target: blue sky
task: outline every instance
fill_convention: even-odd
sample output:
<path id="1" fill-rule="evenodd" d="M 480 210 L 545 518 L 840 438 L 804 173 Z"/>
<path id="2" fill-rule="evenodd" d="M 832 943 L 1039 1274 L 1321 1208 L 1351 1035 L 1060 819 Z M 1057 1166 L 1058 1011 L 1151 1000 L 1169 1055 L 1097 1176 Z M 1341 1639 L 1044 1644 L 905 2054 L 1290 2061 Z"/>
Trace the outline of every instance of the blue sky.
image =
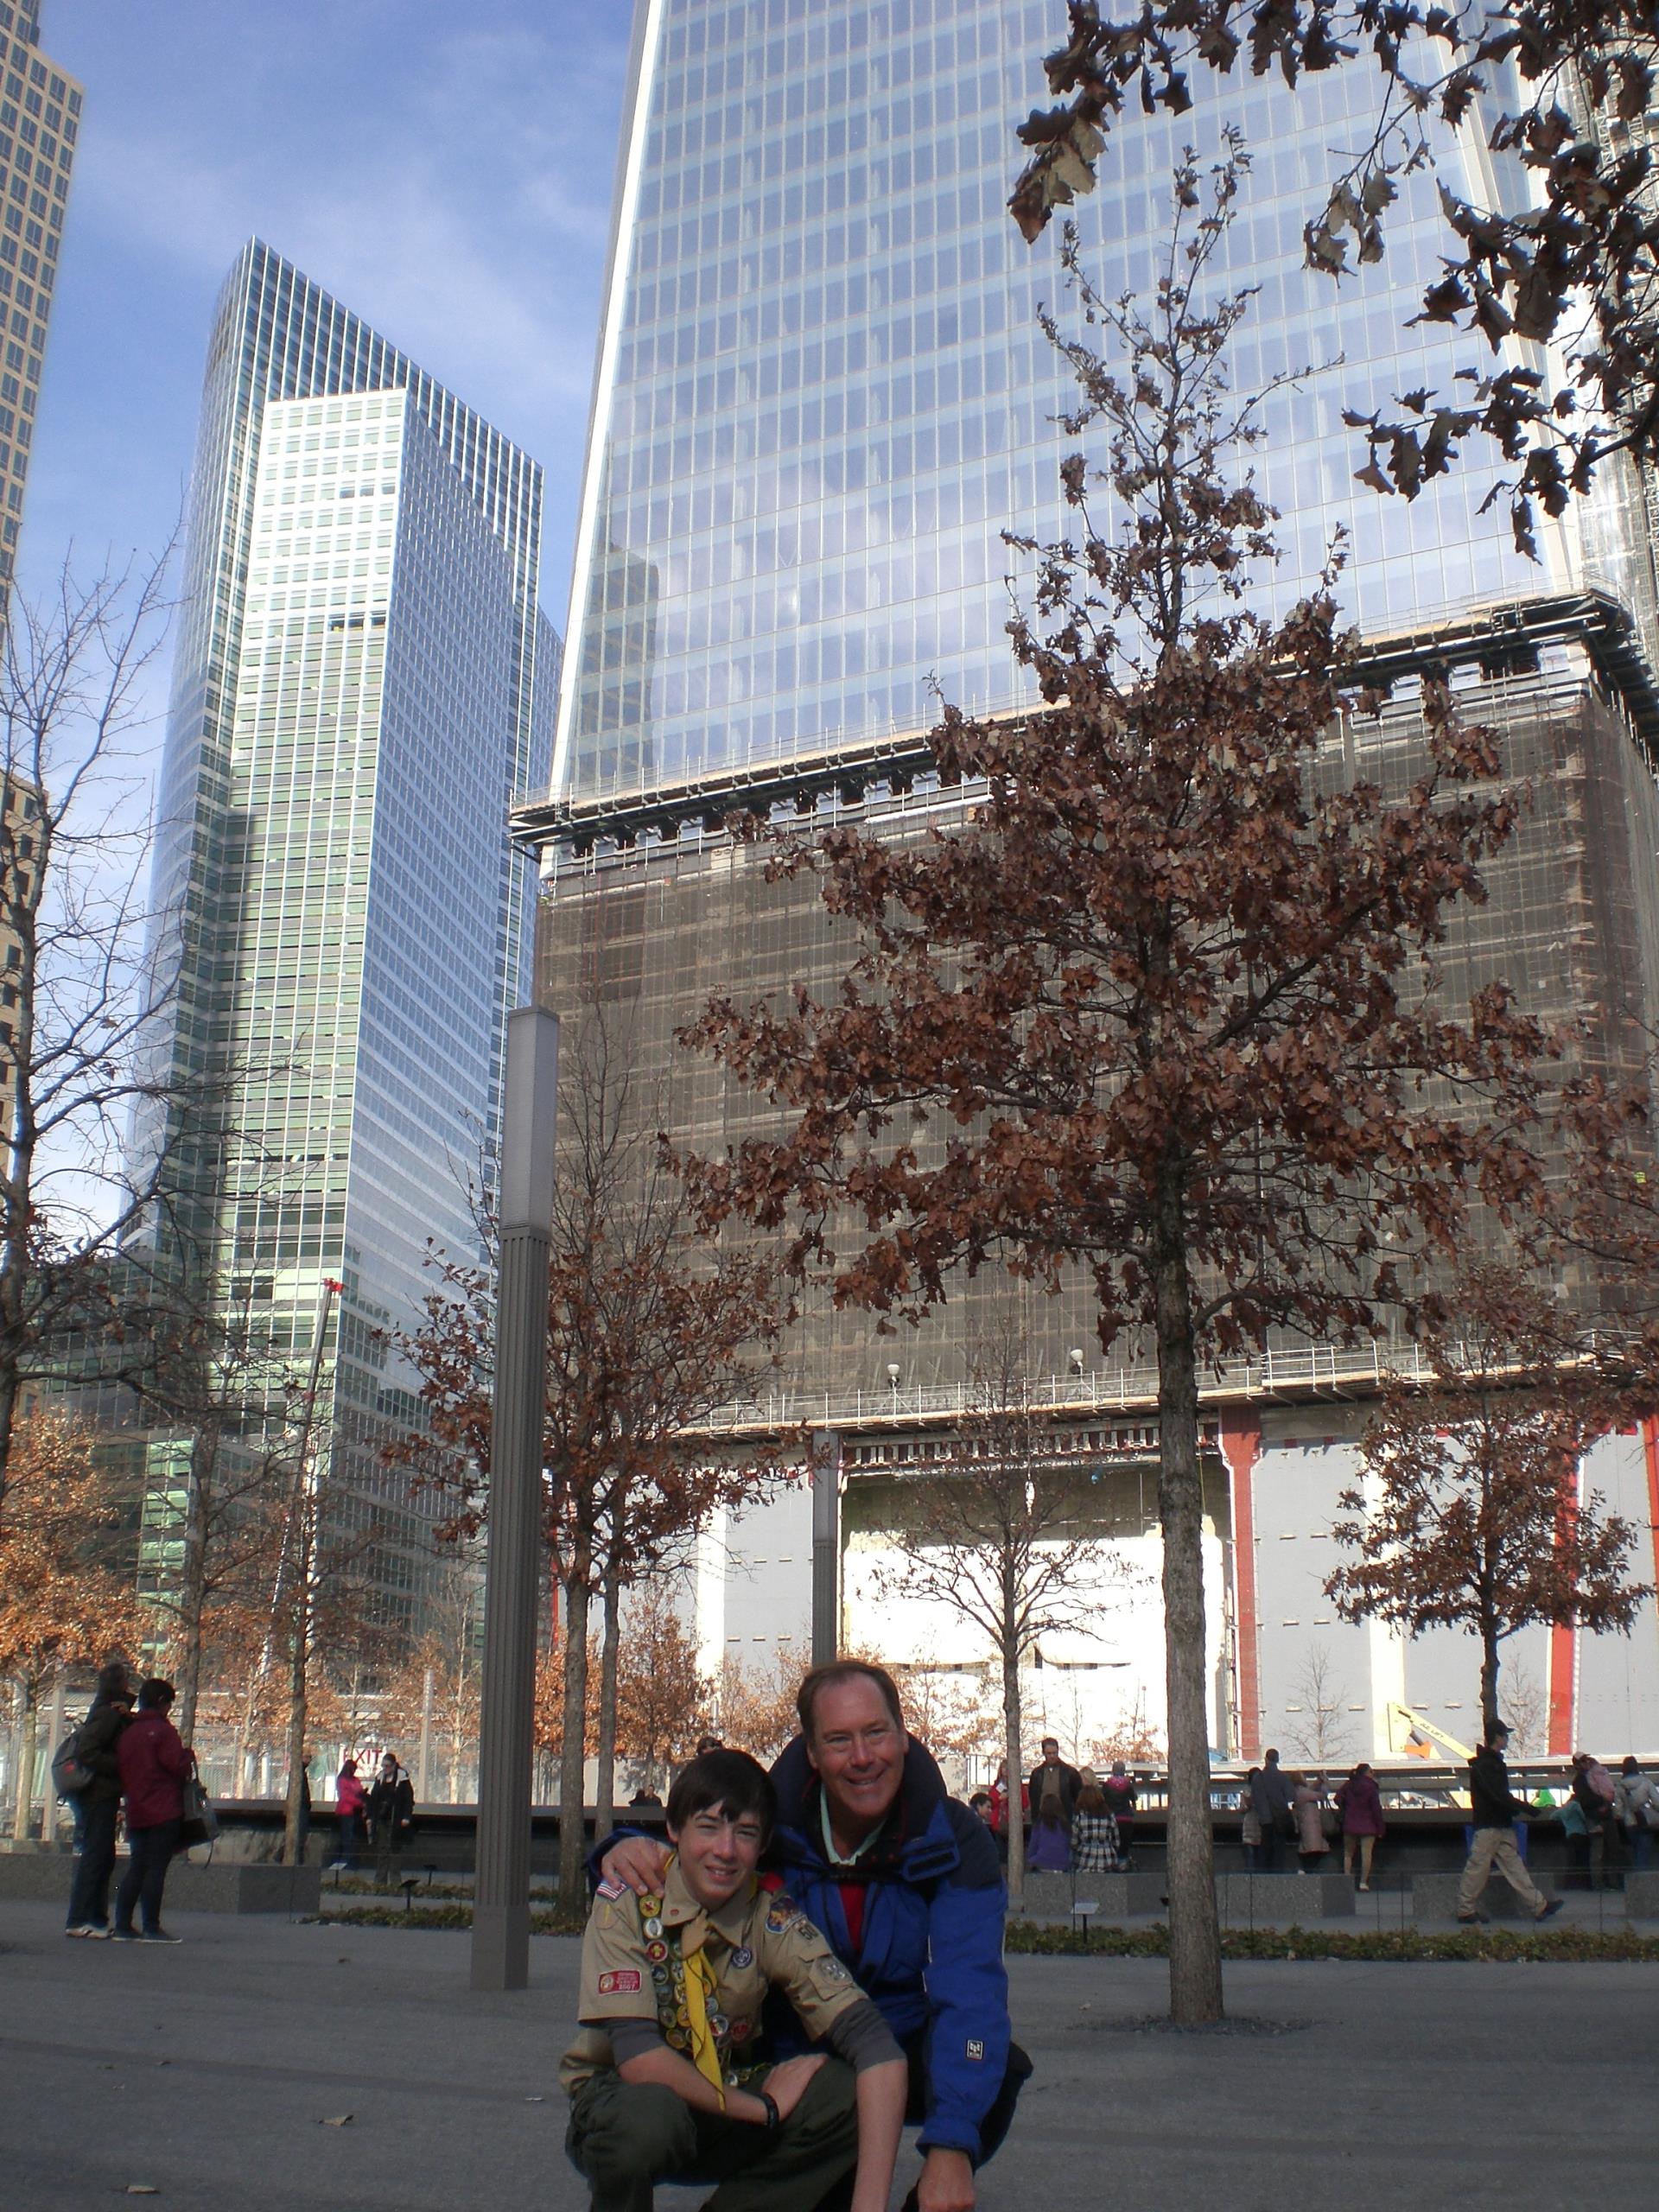
<path id="1" fill-rule="evenodd" d="M 221 279 L 245 238 L 256 231 L 525 447 L 548 472 L 543 603 L 563 629 L 630 19 L 627 0 L 46 0 L 42 46 L 88 87 L 24 522 L 23 588 L 48 576 L 71 542 L 83 566 L 156 549 L 167 538 L 188 477 L 209 317 Z"/>

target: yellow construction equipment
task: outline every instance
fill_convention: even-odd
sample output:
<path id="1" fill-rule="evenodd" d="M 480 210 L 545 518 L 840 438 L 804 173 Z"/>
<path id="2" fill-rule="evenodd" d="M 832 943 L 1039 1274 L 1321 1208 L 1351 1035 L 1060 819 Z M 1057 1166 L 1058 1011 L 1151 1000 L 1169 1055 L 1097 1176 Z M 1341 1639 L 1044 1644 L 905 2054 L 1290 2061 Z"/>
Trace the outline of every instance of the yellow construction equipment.
<path id="1" fill-rule="evenodd" d="M 1464 1762 L 1473 1758 L 1472 1748 L 1457 1739 L 1421 1712 L 1402 1704 L 1389 1702 L 1385 1708 L 1385 1723 L 1389 1750 L 1393 1754 L 1433 1762 L 1440 1757 L 1436 1745 L 1450 1752 Z"/>

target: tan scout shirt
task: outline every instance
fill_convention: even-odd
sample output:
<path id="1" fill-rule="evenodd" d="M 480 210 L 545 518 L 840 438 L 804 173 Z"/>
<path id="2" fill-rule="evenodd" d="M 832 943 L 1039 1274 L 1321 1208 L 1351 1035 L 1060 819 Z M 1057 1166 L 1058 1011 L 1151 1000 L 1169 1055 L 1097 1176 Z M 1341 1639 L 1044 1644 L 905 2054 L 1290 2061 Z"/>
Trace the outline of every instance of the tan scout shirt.
<path id="1" fill-rule="evenodd" d="M 823 1936 L 785 1892 L 763 1891 L 755 1881 L 714 1912 L 705 1910 L 686 1891 L 677 1859 L 669 1868 L 658 1911 L 626 1890 L 620 1897 L 598 1894 L 584 1934 L 580 1988 L 581 2034 L 563 2058 L 560 2080 L 568 2094 L 615 2063 L 605 2022 L 620 2019 L 657 2020 L 669 2045 L 690 2058 L 685 1980 L 677 1958 L 703 1949 L 715 1980 L 718 2011 L 710 2018 L 723 2075 L 730 2082 L 750 2065 L 767 1990 L 775 1985 L 785 1992 L 810 2036 L 817 2039 L 845 2012 L 862 2000 L 862 1993 Z"/>

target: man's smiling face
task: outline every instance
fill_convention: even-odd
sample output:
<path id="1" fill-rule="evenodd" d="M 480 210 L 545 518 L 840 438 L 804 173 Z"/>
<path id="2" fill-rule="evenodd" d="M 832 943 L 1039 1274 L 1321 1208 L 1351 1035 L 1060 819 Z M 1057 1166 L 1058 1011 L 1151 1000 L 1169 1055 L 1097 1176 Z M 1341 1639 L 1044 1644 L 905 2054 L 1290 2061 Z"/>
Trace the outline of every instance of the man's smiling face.
<path id="1" fill-rule="evenodd" d="M 824 1687 L 817 1694 L 807 1747 L 810 1760 L 823 1783 L 832 1827 L 846 1840 L 861 1840 L 880 1824 L 899 1796 L 908 1737 L 894 1718 L 877 1682 L 858 1675 Z"/>

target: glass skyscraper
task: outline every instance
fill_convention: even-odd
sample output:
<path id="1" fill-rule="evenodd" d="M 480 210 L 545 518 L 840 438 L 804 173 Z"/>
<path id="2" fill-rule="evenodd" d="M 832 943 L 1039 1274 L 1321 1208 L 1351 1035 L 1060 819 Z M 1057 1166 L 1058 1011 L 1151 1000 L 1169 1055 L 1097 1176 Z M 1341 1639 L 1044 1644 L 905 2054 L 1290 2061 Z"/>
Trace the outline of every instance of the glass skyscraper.
<path id="1" fill-rule="evenodd" d="M 166 1179 L 181 1268 L 200 1268 L 217 1295 L 282 1352 L 304 1357 L 326 1278 L 345 1284 L 327 1347 L 334 1438 L 333 1517 L 370 1531 L 385 1610 L 410 1611 L 421 1549 L 416 1516 L 382 1478 L 373 1450 L 386 1417 L 408 1418 L 411 1401 L 376 1332 L 413 1324 L 429 1283 L 420 1262 L 429 1238 L 461 1257 L 479 1245 L 467 1193 L 498 1122 L 504 1014 L 526 995 L 531 876 L 505 840 L 512 794 L 547 774 L 558 644 L 536 607 L 542 474 L 534 462 L 299 272 L 255 240 L 232 269 L 214 323 L 192 499 L 187 591 L 163 769 L 156 869 L 168 1003 L 162 1071 L 181 1087 L 217 1077 L 228 1094 L 169 1158 Z"/>
<path id="2" fill-rule="evenodd" d="M 634 73 L 571 606 L 572 660 L 561 705 L 555 785 L 577 800 L 725 772 L 931 725 L 936 683 L 964 708 L 995 709 L 1022 696 L 1007 644 L 1005 528 L 1058 535 L 1057 413 L 1076 390 L 1033 319 L 1040 302 L 1061 308 L 1054 231 L 1027 248 L 1005 207 L 1020 155 L 1011 126 L 1043 92 L 1039 59 L 1065 33 L 1058 0 L 638 0 Z M 1304 269 L 1302 232 L 1341 146 L 1362 140 L 1377 96 L 1376 72 L 1363 64 L 1284 87 L 1268 79 L 1193 80 L 1198 109 L 1176 119 L 1128 118 L 1111 134 L 1096 194 L 1077 207 L 1087 268 L 1104 295 L 1150 294 L 1171 215 L 1170 174 L 1187 143 L 1212 156 L 1224 120 L 1242 128 L 1253 164 L 1220 280 L 1258 289 L 1231 363 L 1240 391 L 1304 365 L 1344 363 L 1268 404 L 1260 476 L 1281 514 L 1281 601 L 1317 576 L 1334 524 L 1351 531 L 1350 600 L 1365 628 L 1394 629 L 1455 605 L 1565 582 L 1581 558 L 1567 529 L 1548 534 L 1541 572 L 1511 550 L 1502 513 L 1479 514 L 1496 470 L 1480 443 L 1415 503 L 1378 498 L 1352 480 L 1366 454 L 1340 416 L 1419 385 L 1446 391 L 1468 342 L 1440 328 L 1405 329 L 1442 244 L 1434 180 L 1411 177 L 1389 215 L 1387 258 L 1336 284 Z M 1491 162 L 1471 139 L 1442 147 L 1448 181 L 1478 199 Z"/>
<path id="3" fill-rule="evenodd" d="M 675 1141 L 709 1154 L 788 1119 L 675 1039 L 710 999 L 832 998 L 855 946 L 807 876 L 768 881 L 766 853 L 723 832 L 733 804 L 846 821 L 898 842 L 961 826 L 976 794 L 937 788 L 923 741 L 943 697 L 982 713 L 1024 697 L 1004 628 L 1024 565 L 1001 532 L 1059 537 L 1058 461 L 1077 444 L 1055 427 L 1077 388 L 1035 322 L 1039 303 L 1086 338 L 1063 297 L 1054 232 L 1027 248 L 1006 210 L 1020 157 L 1013 124 L 1045 98 L 1040 58 L 1065 35 L 1063 0 L 639 0 L 550 794 L 517 818 L 545 863 L 537 991 L 566 1016 L 595 997 L 626 1022 Z M 1653 560 L 1636 483 L 1616 479 L 1541 535 L 1537 565 L 1515 552 L 1501 500 L 1482 514 L 1501 466 L 1479 439 L 1413 504 L 1357 485 L 1366 447 L 1341 421 L 1421 386 L 1445 393 L 1478 343 L 1410 321 L 1443 249 L 1435 177 L 1408 177 L 1388 217 L 1386 257 L 1336 284 L 1304 269 L 1303 232 L 1343 158 L 1370 138 L 1379 80 L 1365 61 L 1300 82 L 1193 73 L 1192 113 L 1122 120 L 1077 214 L 1085 266 L 1101 293 L 1150 297 L 1171 228 L 1171 175 L 1187 144 L 1211 162 L 1236 124 L 1253 163 L 1216 281 L 1257 295 L 1230 351 L 1235 388 L 1259 391 L 1304 365 L 1325 372 L 1267 400 L 1256 467 L 1285 557 L 1262 592 L 1281 607 L 1318 577 L 1337 524 L 1349 533 L 1346 598 L 1395 695 L 1380 721 L 1332 731 L 1326 768 L 1402 788 L 1422 761 L 1418 678 L 1449 668 L 1471 718 L 1492 722 L 1535 799 L 1513 846 L 1490 869 L 1491 901 L 1453 916 L 1440 972 L 1449 1001 L 1501 975 L 1542 1020 L 1575 1024 L 1582 1066 L 1640 1082 L 1659 1020 L 1659 705 L 1650 662 Z M 741 1414 L 782 1439 L 812 1425 L 840 1434 L 847 1473 L 844 1635 L 908 1668 L 978 1664 L 971 1637 L 938 1615 L 912 1631 L 869 1599 L 893 1481 L 921 1473 L 960 1414 L 969 1341 L 1019 1320 L 1039 1399 L 1099 1486 L 1095 1534 L 1139 1542 L 1155 1528 L 1156 1399 L 1145 1344 L 1128 1331 L 1102 1362 L 1092 1283 L 1077 1269 L 1052 1298 L 987 1266 L 912 1330 L 809 1296 L 762 1403 Z M 1405 1652 L 1388 1631 L 1339 1646 L 1319 1580 L 1370 1377 L 1335 1374 L 1332 1346 L 1300 1344 L 1206 1387 L 1206 1570 L 1217 1749 L 1296 1738 L 1297 1675 L 1315 1644 L 1350 1674 L 1363 1750 L 1382 1750 L 1388 1699 L 1437 1706 L 1474 1672 L 1465 1648 Z M 707 1539 L 694 1602 L 704 1668 L 804 1630 L 811 1534 L 804 1488 Z M 1477 204 L 1521 200 L 1475 118 L 1436 147 L 1446 183 Z M 1042 1719 L 1084 1755 L 1110 1704 L 1068 1710 L 1058 1693 L 1098 1656 L 1045 1643 Z M 1608 1447 L 1593 1477 L 1637 1514 L 1641 1475 Z M 1143 1624 L 1132 1657 L 1157 1712 L 1160 1638 Z M 1598 1662 L 1570 1639 L 1549 1656 L 1552 1688 Z"/>
<path id="4" fill-rule="evenodd" d="M 13 578 L 65 213 L 83 105 L 83 88 L 41 52 L 39 0 L 0 1 L 0 603 Z"/>

